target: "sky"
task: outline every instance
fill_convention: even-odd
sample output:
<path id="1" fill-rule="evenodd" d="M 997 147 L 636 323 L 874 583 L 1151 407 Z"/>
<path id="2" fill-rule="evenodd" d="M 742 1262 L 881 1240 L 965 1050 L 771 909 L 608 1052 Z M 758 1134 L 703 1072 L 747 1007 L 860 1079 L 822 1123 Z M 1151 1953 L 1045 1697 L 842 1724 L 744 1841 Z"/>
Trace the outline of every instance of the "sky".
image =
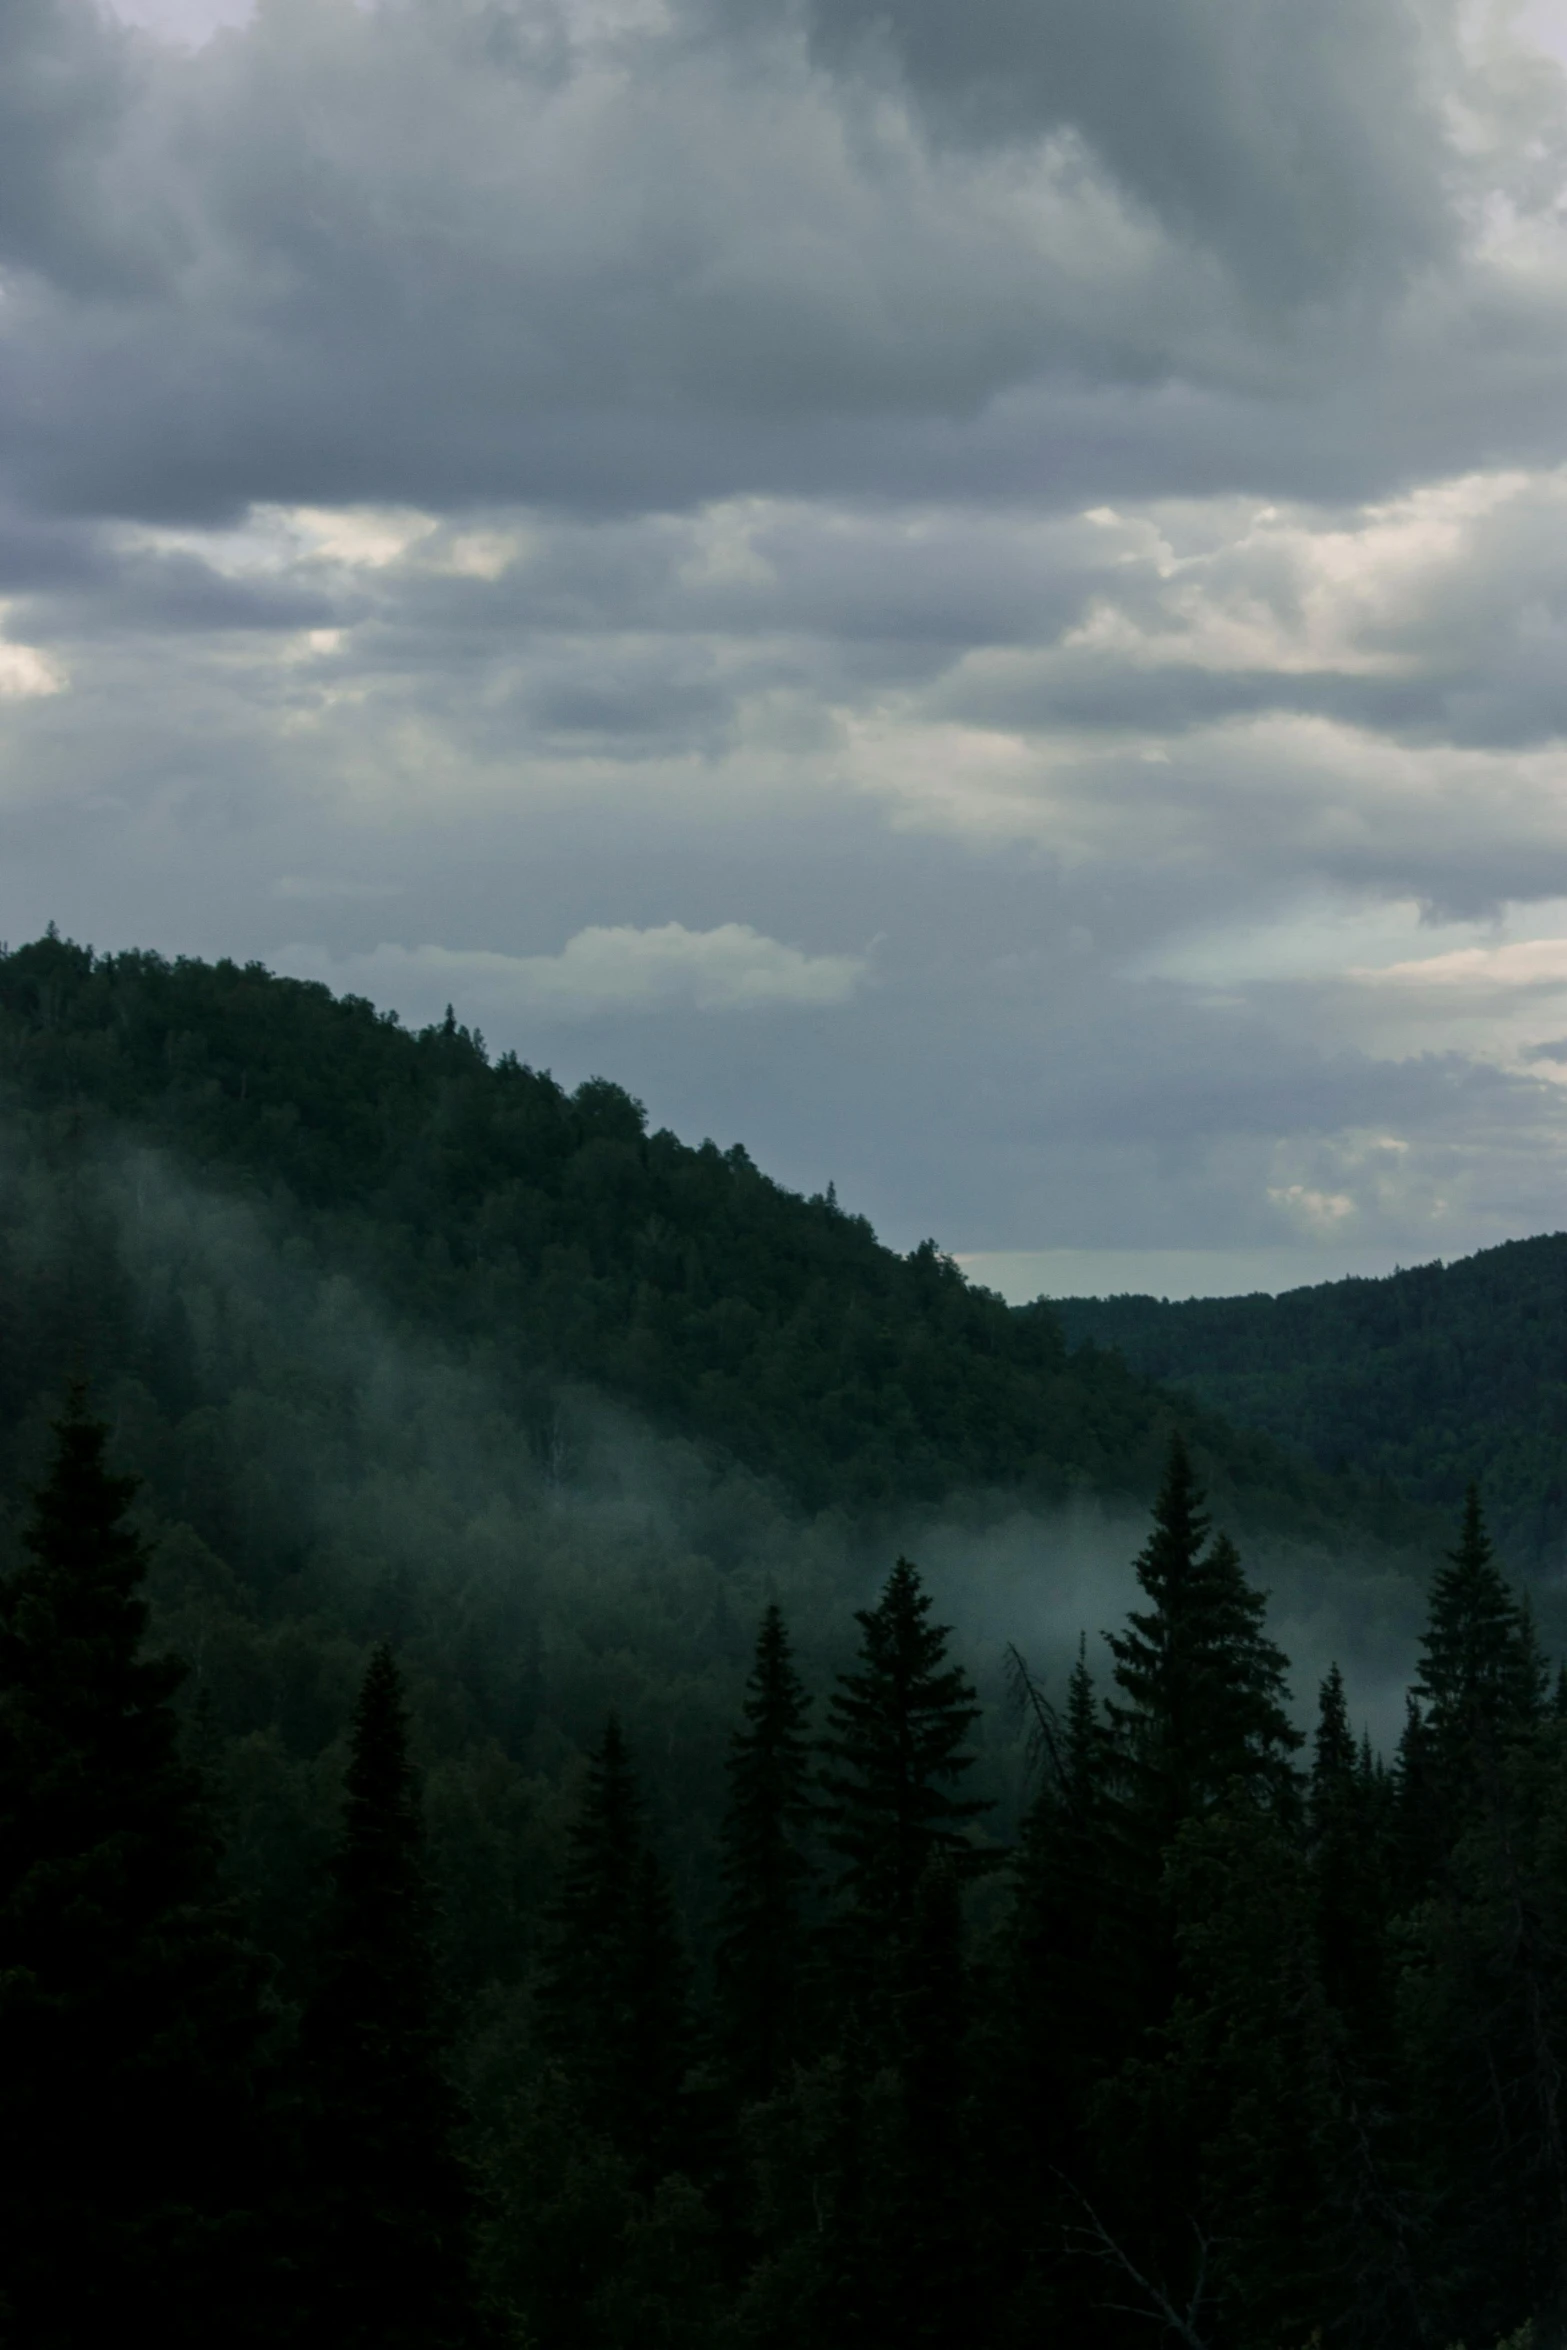
<path id="1" fill-rule="evenodd" d="M 569 1083 L 602 1071 L 689 1139 L 739 1140 L 782 1181 L 837 1193 L 901 1248 L 929 1234 L 1005 1293 L 1265 1289 L 1430 1261 L 1567 1221 L 1567 0 L 612 0 L 8 0 L 0 14 L 0 934 L 253 958 L 428 1021 L 445 1008 Z"/>

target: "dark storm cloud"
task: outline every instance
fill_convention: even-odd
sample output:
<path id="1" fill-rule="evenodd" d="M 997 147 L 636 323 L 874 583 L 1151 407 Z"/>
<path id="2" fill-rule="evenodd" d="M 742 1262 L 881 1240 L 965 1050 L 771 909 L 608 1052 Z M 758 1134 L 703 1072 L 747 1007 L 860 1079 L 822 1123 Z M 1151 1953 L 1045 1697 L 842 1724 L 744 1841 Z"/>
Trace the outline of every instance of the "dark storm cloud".
<path id="1" fill-rule="evenodd" d="M 1176 224 L 1218 253 L 1255 298 L 1270 304 L 1319 295 L 1355 278 L 1397 276 L 1447 243 L 1450 170 L 1427 54 L 1438 23 L 1390 0 L 1326 0 L 1308 9 L 1273 0 L 978 0 L 962 8 L 930 0 L 806 0 L 813 50 L 836 66 L 894 73 L 942 135 L 981 145 L 1075 131 L 1159 219 Z"/>
<path id="2" fill-rule="evenodd" d="M 6 85 L 24 132 L 5 149 L 11 260 L 0 415 L 12 476 L 60 508 L 167 516 L 232 514 L 253 499 L 520 499 L 596 507 L 673 505 L 747 489 L 1021 492 L 1069 501 L 1107 486 L 1293 485 L 1417 464 L 1421 441 L 1461 447 L 1472 422 L 1451 372 L 1407 401 L 1421 323 L 1453 251 L 1455 163 L 1429 94 L 1436 65 L 1457 71 L 1436 11 L 1421 34 L 1387 1 L 1301 12 L 1267 0 L 897 11 L 877 18 L 920 103 L 913 122 L 810 67 L 803 27 L 695 39 L 689 21 L 585 39 L 565 14 L 491 7 L 272 5 L 251 30 L 187 58 L 130 38 L 77 0 L 27 0 L 7 18 Z M 1525 437 L 1560 381 L 1560 346 L 1501 315 L 1459 373 L 1509 379 Z M 918 124 L 934 110 L 969 125 L 964 146 L 933 149 Z M 832 20 L 859 56 L 869 17 L 835 9 Z M 1351 418 L 1334 414 L 1333 386 L 1359 386 Z"/>
<path id="3" fill-rule="evenodd" d="M 683 1129 L 743 1139 L 790 1180 L 838 1183 L 897 1237 L 994 1248 L 1332 1236 L 1427 1254 L 1547 1215 L 1565 1136 L 1545 1053 L 1563 1015 L 1547 992 L 1536 1030 L 1475 998 L 1457 1048 L 1435 989 L 1373 1018 L 1366 982 L 1168 975 L 1210 933 L 1288 925 L 1303 891 L 1399 912 L 1377 954 L 1419 956 L 1410 901 L 1475 920 L 1567 892 L 1564 400 L 1563 76 L 1437 0 L 1042 0 L 749 9 L 738 0 L 611 12 L 469 0 L 265 0 L 253 25 L 188 54 L 127 31 L 84 0 L 13 0 L 0 19 L 0 925 L 276 956 L 362 984 L 484 998 L 486 1032 L 575 1077 L 610 1068 Z"/>

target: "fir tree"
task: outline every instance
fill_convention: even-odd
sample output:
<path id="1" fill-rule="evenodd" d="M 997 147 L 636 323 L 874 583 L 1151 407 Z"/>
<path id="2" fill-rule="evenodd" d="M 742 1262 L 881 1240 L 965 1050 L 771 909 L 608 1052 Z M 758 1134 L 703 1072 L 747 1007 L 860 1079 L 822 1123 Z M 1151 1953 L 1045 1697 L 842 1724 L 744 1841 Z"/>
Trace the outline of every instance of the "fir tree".
<path id="1" fill-rule="evenodd" d="M 1415 1692 L 1425 1703 L 1435 1769 L 1449 1797 L 1455 1797 L 1474 1772 L 1493 1780 L 1506 1742 L 1538 1720 L 1543 1704 L 1543 1671 L 1529 1618 L 1497 1568 L 1475 1484 L 1467 1492 L 1459 1542 L 1433 1580 Z"/>
<path id="2" fill-rule="evenodd" d="M 324 2345 L 444 2350 L 474 2337 L 468 2271 L 468 2196 L 455 2149 L 456 2105 L 443 2073 L 439 2008 L 418 1790 L 408 1751 L 408 1730 L 400 1674 L 384 1643 L 371 1658 L 356 1708 L 342 1837 L 333 1864 L 333 1892 L 316 1985 L 302 2032 L 313 2108 L 311 2184 L 319 2231 L 312 2281 L 311 2339 Z"/>
<path id="3" fill-rule="evenodd" d="M 1361 2058 L 1381 2059 L 1390 2027 L 1384 1945 L 1386 1872 L 1375 1786 L 1350 1729 L 1342 1675 L 1334 1662 L 1321 1688 L 1309 1792 L 1309 1848 L 1318 1969 L 1326 1996 L 1347 2025 Z"/>
<path id="4" fill-rule="evenodd" d="M 1116 1680 L 1126 1702 L 1111 1704 L 1134 1833 L 1155 1854 L 1162 1852 L 1184 1821 L 1210 1807 L 1237 1781 L 1288 1807 L 1296 1789 L 1290 1754 L 1304 1742 L 1285 1714 L 1285 1658 L 1264 1632 L 1265 1597 L 1248 1586 L 1235 1545 L 1222 1533 L 1208 1545 L 1210 1526 L 1185 1446 L 1178 1435 L 1172 1443 L 1151 1537 L 1137 1561 L 1137 1577 L 1152 1606 L 1129 1614 L 1127 1631 L 1109 1636 Z"/>
<path id="5" fill-rule="evenodd" d="M 920 1880 L 903 1957 L 898 2036 L 903 2148 L 895 2234 L 901 2251 L 892 2294 L 895 2340 L 956 2350 L 975 2333 L 977 2284 L 968 2196 L 969 2165 L 965 2157 L 967 1992 L 962 1945 L 961 1883 L 950 1851 L 937 1845 Z"/>
<path id="6" fill-rule="evenodd" d="M 218 1845 L 197 1777 L 181 1758 L 173 1698 L 184 1674 L 176 1660 L 144 1656 L 146 1551 L 125 1517 L 138 1485 L 105 1466 L 106 1429 L 75 1390 L 56 1430 L 55 1460 L 22 1536 L 26 1561 L 0 1588 L 0 2131 L 7 2151 L 0 2188 L 0 2282 L 12 2338 L 32 2350 L 88 2350 L 126 2334 L 182 2344 L 267 2337 L 268 2316 L 255 2201 L 263 2186 L 259 1984 L 217 1888 Z"/>
<path id="7" fill-rule="evenodd" d="M 805 1733 L 808 1703 L 793 1664 L 780 1607 L 772 1603 L 764 1613 L 743 1711 L 746 1725 L 732 1740 L 722 1862 L 725 1895 L 716 1967 L 720 2025 L 730 2081 L 744 2099 L 769 2096 L 795 2043 L 802 1936 L 802 1901 L 810 1871 L 801 1843 L 810 1817 L 809 1754 Z"/>
<path id="8" fill-rule="evenodd" d="M 899 1558 L 875 1609 L 856 1611 L 862 1634 L 859 1671 L 841 1674 L 829 1704 L 830 1732 L 821 1744 L 829 1767 L 822 1772 L 826 1841 L 844 1862 L 842 1886 L 853 1928 L 884 1948 L 907 1935 L 917 1888 L 934 1851 L 946 1850 L 961 1877 L 987 1865 L 965 1832 L 991 1805 L 953 1792 L 973 1762 L 965 1746 L 980 1712 L 966 1674 L 946 1661 L 949 1629 L 928 1623 L 931 1602 L 914 1564 Z"/>
<path id="9" fill-rule="evenodd" d="M 581 2097 L 585 2116 L 629 2162 L 638 2185 L 650 2184 L 678 2155 L 682 2131 L 681 2090 L 689 2053 L 689 1974 L 668 1882 L 647 1842 L 633 1770 L 617 1717 L 610 1715 L 598 1750 L 590 1758 L 582 1804 L 572 1825 L 565 1877 L 552 1914 L 553 1943 L 540 1991 L 546 2040 Z"/>
<path id="10" fill-rule="evenodd" d="M 1438 1776 L 1430 1726 L 1413 1692 L 1406 1694 L 1405 1720 L 1396 1752 L 1392 1778 L 1392 1857 L 1391 1890 L 1396 1909 L 1407 1910 L 1426 1898 L 1440 1877 L 1454 1828 Z"/>

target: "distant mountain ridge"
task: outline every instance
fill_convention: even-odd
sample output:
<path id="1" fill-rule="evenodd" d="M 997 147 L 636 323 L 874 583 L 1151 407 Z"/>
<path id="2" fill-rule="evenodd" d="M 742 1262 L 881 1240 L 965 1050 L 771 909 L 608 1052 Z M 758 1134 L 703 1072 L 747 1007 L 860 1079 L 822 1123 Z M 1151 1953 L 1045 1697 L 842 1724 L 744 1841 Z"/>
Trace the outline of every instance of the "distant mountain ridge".
<path id="1" fill-rule="evenodd" d="M 1326 1471 L 1383 1480 L 1432 1505 L 1453 1509 L 1471 1478 L 1481 1481 L 1488 1512 L 1512 1564 L 1539 1574 L 1567 1566 L 1567 1234 L 1556 1232 L 1374 1279 L 1354 1278 L 1270 1296 L 1172 1302 L 1140 1296 L 1055 1301 L 1070 1343 L 1117 1350 L 1128 1366 L 1297 1451 Z"/>
<path id="2" fill-rule="evenodd" d="M 965 1489 L 1011 1488 L 1046 1499 L 1086 1491 L 1145 1501 L 1177 1416 L 1198 1446 L 1217 1504 L 1237 1520 L 1315 1536 L 1379 1530 L 1376 1503 L 1205 1411 L 1173 1402 L 1111 1353 L 1069 1354 L 1051 1307 L 1015 1309 L 968 1283 L 932 1242 L 900 1257 L 830 1197 L 799 1198 L 760 1173 L 744 1150 L 647 1133 L 643 1108 L 620 1086 L 595 1078 L 571 1093 L 508 1054 L 496 1062 L 454 1017 L 414 1035 L 365 1001 L 248 966 L 128 953 L 100 956 L 53 935 L 0 956 L 0 1110 L 49 1129 L 57 1152 L 114 1133 L 157 1144 L 194 1179 L 279 1203 L 321 1257 L 372 1288 L 411 1329 L 481 1353 L 517 1421 L 547 1420 L 559 1377 L 589 1381 L 646 1413 L 656 1426 L 717 1446 L 809 1509 L 901 1509 Z"/>

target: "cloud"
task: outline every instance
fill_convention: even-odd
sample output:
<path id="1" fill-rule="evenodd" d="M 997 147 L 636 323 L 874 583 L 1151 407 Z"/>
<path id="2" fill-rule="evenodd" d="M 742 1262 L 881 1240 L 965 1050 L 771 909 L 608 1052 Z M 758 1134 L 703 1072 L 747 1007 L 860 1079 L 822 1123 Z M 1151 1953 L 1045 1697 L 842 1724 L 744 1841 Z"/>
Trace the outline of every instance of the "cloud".
<path id="1" fill-rule="evenodd" d="M 1427 958 L 1407 960 L 1376 969 L 1357 969 L 1352 976 L 1372 986 L 1451 990 L 1531 990 L 1567 986 L 1567 938 L 1546 938 L 1518 941 L 1495 947 L 1470 947 Z"/>
<path id="2" fill-rule="evenodd" d="M 0 683 L 0 827 L 0 927 L 267 957 L 436 1018 L 446 1005 L 573 1075 L 609 1068 L 682 1129 L 738 1137 L 808 1190 L 831 1178 L 906 1244 L 932 1229 L 968 1248 L 1447 1253 L 1554 1216 L 1565 1141 L 1554 984 L 1520 977 L 1567 889 L 1567 86 L 1555 19 L 1431 0 L 1078 0 L 742 5 L 740 0 L 263 0 L 15 0 L 0 20 Z M 1477 954 L 1447 979 L 1353 974 Z"/>
<path id="3" fill-rule="evenodd" d="M 516 956 L 484 951 L 385 945 L 333 967 L 334 984 L 374 993 L 378 999 L 427 1005 L 444 989 L 448 998 L 514 1016 L 535 1015 L 578 1020 L 619 1013 L 650 1013 L 685 1008 L 707 1013 L 742 1013 L 773 1009 L 819 1009 L 847 1003 L 868 974 L 867 957 L 805 953 L 736 922 L 697 932 L 673 921 L 657 927 L 589 926 L 573 936 L 558 955 Z M 287 949 L 284 959 L 295 970 L 320 961 L 305 948 Z"/>

